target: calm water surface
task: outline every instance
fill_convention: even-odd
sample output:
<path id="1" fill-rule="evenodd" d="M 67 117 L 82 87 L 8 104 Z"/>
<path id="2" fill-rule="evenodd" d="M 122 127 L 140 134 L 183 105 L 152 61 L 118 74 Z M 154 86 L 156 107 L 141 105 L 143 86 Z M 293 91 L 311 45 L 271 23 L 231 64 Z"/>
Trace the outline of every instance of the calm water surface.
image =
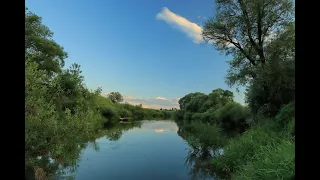
<path id="1" fill-rule="evenodd" d="M 109 134 L 97 139 L 94 144 L 89 144 L 84 150 L 78 167 L 75 173 L 75 180 L 116 180 L 118 179 L 125 180 L 186 180 L 191 179 L 190 173 L 191 171 L 189 166 L 187 165 L 186 160 L 189 154 L 189 147 L 186 141 L 177 134 L 178 128 L 174 121 L 165 120 L 163 121 L 141 121 L 139 125 L 123 130 L 126 124 L 120 125 L 115 129 L 110 130 Z"/>

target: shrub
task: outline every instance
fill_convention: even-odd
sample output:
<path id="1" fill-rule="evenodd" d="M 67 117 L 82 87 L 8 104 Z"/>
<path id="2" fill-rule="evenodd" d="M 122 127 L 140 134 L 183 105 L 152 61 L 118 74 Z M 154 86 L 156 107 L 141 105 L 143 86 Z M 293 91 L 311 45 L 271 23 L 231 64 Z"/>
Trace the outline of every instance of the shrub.
<path id="1" fill-rule="evenodd" d="M 184 118 L 182 119 L 189 121 L 189 123 L 192 119 L 192 115 L 194 114 L 190 112 L 186 112 L 184 115 Z"/>
<path id="2" fill-rule="evenodd" d="M 295 118 L 295 105 L 294 103 L 290 103 L 288 104 L 283 106 L 279 112 L 276 116 L 275 119 L 279 125 L 281 129 L 282 128 L 283 128 L 288 125 L 288 124 L 293 118 L 294 116 Z"/>
<path id="3" fill-rule="evenodd" d="M 195 121 L 199 121 L 200 122 L 202 118 L 202 114 L 204 113 L 194 113 L 191 117 L 192 120 Z"/>
<path id="4" fill-rule="evenodd" d="M 232 133 L 241 133 L 245 131 L 248 127 L 246 120 L 249 116 L 249 110 L 245 107 L 238 103 L 232 102 L 230 102 L 218 109 L 212 114 L 214 114 L 214 118 L 216 122 L 225 132 Z"/>
<path id="5" fill-rule="evenodd" d="M 179 110 L 175 112 L 174 113 L 174 120 L 178 121 L 183 120 L 185 112 L 185 110 Z"/>

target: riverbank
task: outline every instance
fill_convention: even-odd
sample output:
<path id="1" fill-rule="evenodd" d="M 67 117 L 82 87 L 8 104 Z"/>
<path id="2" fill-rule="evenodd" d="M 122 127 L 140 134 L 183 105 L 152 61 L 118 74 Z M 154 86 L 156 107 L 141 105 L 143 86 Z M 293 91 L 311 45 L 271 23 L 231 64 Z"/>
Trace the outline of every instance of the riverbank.
<path id="1" fill-rule="evenodd" d="M 199 169 L 206 172 L 217 179 L 233 179 L 237 180 L 256 179 L 294 179 L 295 146 L 294 139 L 294 133 L 295 115 L 294 102 L 283 106 L 276 116 L 267 118 L 256 119 L 250 122 L 250 115 L 245 116 L 247 126 L 243 131 L 233 132 L 230 123 L 232 123 L 234 128 L 238 130 L 237 125 L 237 119 L 232 118 L 232 114 L 237 114 L 239 119 L 239 112 L 241 108 L 238 110 L 226 107 L 231 105 L 227 103 L 216 110 L 198 113 L 190 112 L 183 108 L 176 112 L 175 119 L 179 127 L 178 134 L 185 139 L 193 149 L 195 156 L 205 159 L 212 159 L 204 165 L 200 159 L 199 164 Z M 208 121 L 200 117 L 205 117 L 208 112 L 210 112 L 214 118 Z M 222 153 L 214 153 L 218 149 L 223 149 Z M 184 104 L 189 104 L 185 100 Z M 223 109 L 229 109 L 225 112 Z M 205 103 L 198 103 L 201 105 Z"/>

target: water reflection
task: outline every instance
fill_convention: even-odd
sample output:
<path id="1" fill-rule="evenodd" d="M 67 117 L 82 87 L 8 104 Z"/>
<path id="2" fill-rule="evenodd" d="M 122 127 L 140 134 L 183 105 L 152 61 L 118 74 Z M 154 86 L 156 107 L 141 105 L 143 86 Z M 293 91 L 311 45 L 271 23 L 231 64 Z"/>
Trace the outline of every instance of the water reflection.
<path id="1" fill-rule="evenodd" d="M 192 147 L 185 141 L 191 134 L 182 126 L 177 125 L 174 121 L 164 120 L 166 121 L 142 121 L 131 123 L 121 123 L 107 127 L 107 130 L 102 131 L 86 143 L 75 145 L 69 154 L 65 154 L 63 162 L 56 161 L 52 162 L 49 157 L 42 157 L 44 171 L 48 174 L 55 174 L 55 179 L 75 179 L 79 180 L 94 179 L 114 179 L 118 178 L 127 179 L 147 180 L 152 179 L 156 180 L 171 179 L 183 180 L 188 179 L 213 179 L 214 175 L 207 170 L 211 168 L 210 161 L 213 155 L 212 148 L 208 147 Z M 33 176 L 25 179 L 35 179 Z"/>
<path id="2" fill-rule="evenodd" d="M 115 141 L 119 140 L 124 132 L 136 128 L 140 128 L 142 123 L 140 122 L 136 122 L 134 123 L 121 123 L 111 126 L 109 126 L 107 130 L 102 131 L 89 139 L 89 141 L 84 143 L 78 144 L 72 142 L 71 144 L 66 144 L 69 153 L 65 153 L 63 156 L 53 159 L 49 155 L 39 156 L 36 161 L 39 166 L 35 167 L 26 167 L 25 174 L 25 180 L 48 179 L 75 179 L 75 175 L 79 166 L 78 164 L 81 162 L 81 156 L 84 150 L 88 148 L 93 148 L 96 152 L 100 150 L 99 144 L 95 140 L 104 137 L 111 141 Z"/>
<path id="3" fill-rule="evenodd" d="M 194 180 L 201 179 L 218 179 L 219 175 L 221 178 L 221 174 L 219 174 L 215 173 L 214 168 L 211 163 L 212 158 L 222 153 L 222 149 L 219 148 L 214 145 L 209 143 L 205 143 L 201 142 L 195 133 L 193 128 L 191 128 L 190 123 L 183 121 L 177 123 L 178 129 L 177 134 L 181 137 L 188 142 L 189 147 L 188 150 L 188 154 L 185 160 L 185 163 L 189 170 L 190 179 Z"/>
<path id="4" fill-rule="evenodd" d="M 112 141 L 116 141 L 120 139 L 124 132 L 125 132 L 131 129 L 137 129 L 141 128 L 142 122 L 143 121 L 138 121 L 136 122 L 125 122 L 119 123 L 108 128 L 102 136 L 105 136 L 108 140 Z M 97 138 L 99 138 L 98 136 Z"/>

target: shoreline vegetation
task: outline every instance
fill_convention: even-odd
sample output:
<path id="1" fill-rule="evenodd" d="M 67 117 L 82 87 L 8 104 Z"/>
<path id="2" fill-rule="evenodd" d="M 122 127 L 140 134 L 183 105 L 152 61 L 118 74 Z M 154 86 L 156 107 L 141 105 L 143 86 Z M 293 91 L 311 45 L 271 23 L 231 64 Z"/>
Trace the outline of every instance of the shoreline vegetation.
<path id="1" fill-rule="evenodd" d="M 289 0 L 237 0 L 233 1 L 225 0 L 216 0 L 216 13 L 214 18 L 208 19 L 204 25 L 202 35 L 205 41 L 211 43 L 219 51 L 232 56 L 226 78 L 226 83 L 231 86 L 246 86 L 246 105 L 242 105 L 234 101 L 233 92 L 218 88 L 207 94 L 199 92 L 189 93 L 179 100 L 180 109 L 160 110 L 143 108 L 142 105 L 133 105 L 123 102 L 122 95 L 118 92 L 112 92 L 106 97 L 101 96 L 102 89 L 90 90 L 85 86 L 79 64 L 74 64 L 67 68 L 63 65 L 68 55 L 61 46 L 53 40 L 53 33 L 42 23 L 41 18 L 26 8 L 25 13 L 25 155 L 26 178 L 43 180 L 65 175 L 65 168 L 70 173 L 75 172 L 81 151 L 87 146 L 85 142 L 93 142 L 98 137 L 105 135 L 112 140 L 118 140 L 124 131 L 139 126 L 139 123 L 122 123 L 126 130 L 120 130 L 116 128 L 120 123 L 120 118 L 129 118 L 128 122 L 133 122 L 141 120 L 174 119 L 179 128 L 178 135 L 185 139 L 192 148 L 193 152 L 188 159 L 197 158 L 201 160 L 195 163 L 194 170 L 200 170 L 220 179 L 245 180 L 250 179 L 294 179 L 295 143 L 295 36 L 294 3 Z"/>

